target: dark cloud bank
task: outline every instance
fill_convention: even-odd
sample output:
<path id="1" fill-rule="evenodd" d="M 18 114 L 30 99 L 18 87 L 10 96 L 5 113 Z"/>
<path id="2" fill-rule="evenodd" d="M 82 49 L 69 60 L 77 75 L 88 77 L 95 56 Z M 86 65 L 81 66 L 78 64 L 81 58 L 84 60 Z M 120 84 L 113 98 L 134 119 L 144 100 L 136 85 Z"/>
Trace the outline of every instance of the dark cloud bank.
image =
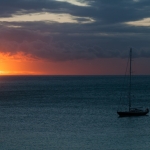
<path id="1" fill-rule="evenodd" d="M 14 0 L 16 1 L 8 0 L 0 0 L 0 18 L 6 17 L 10 17 L 13 15 L 18 15 L 32 13 L 48 12 L 55 13 L 66 13 L 74 16 L 83 17 L 89 17 L 96 21 L 91 23 L 82 24 L 82 20 L 83 21 L 87 20 L 84 18 L 79 18 L 77 23 L 68 23 L 46 22 L 41 21 L 25 22 L 0 22 L 0 52 L 10 53 L 12 55 L 20 51 L 31 55 L 35 58 L 42 58 L 53 61 L 60 61 L 80 59 L 108 58 L 117 58 L 121 57 L 123 58 L 127 56 L 129 48 L 133 47 L 135 57 L 150 57 L 150 41 L 149 43 L 150 36 L 149 31 L 150 33 L 149 27 L 135 26 L 130 26 L 125 24 L 125 22 L 141 20 L 141 19 L 150 17 L 150 0 L 141 0 L 137 1 L 129 0 L 94 0 L 96 1 L 91 0 L 85 1 L 90 3 L 87 7 L 82 6 L 78 6 L 65 2 L 61 2 L 53 0 Z M 14 26 L 19 26 L 19 28 L 14 28 Z"/>

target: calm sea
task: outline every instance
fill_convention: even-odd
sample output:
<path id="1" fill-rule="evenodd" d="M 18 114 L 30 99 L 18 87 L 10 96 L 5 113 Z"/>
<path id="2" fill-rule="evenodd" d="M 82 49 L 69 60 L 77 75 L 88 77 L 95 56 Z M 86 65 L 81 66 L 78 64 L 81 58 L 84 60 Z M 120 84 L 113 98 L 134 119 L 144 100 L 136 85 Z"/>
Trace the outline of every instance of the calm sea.
<path id="1" fill-rule="evenodd" d="M 123 76 L 0 76 L 0 149 L 3 150 L 150 150 L 150 116 L 134 117 L 127 117 L 119 118 L 117 114 L 117 110 L 128 105 L 127 99 L 120 99 L 120 94 L 124 95 L 127 91 L 126 80 Z M 133 96 L 132 105 L 150 107 L 150 76 L 134 76 L 132 90 Z"/>

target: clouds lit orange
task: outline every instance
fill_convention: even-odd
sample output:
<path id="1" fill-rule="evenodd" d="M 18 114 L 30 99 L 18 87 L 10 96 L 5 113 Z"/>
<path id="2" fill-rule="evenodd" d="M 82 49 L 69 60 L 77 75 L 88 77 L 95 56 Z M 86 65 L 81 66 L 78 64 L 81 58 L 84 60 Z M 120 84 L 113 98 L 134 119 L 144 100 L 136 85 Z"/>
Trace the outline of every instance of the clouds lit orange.
<path id="1" fill-rule="evenodd" d="M 83 74 L 87 75 L 94 74 L 123 74 L 122 68 L 128 55 L 129 48 L 133 47 L 133 54 L 135 61 L 135 74 L 150 74 L 150 72 L 147 66 L 150 62 L 149 57 L 150 59 L 149 25 L 149 2 L 133 0 L 129 1 L 119 1 L 114 4 L 110 2 L 99 0 L 79 1 L 81 0 L 57 0 L 49 1 L 45 0 L 39 1 L 38 0 L 32 1 L 21 0 L 15 1 L 9 1 L 1 3 L 1 7 L 6 9 L 1 9 L 0 22 L 0 74 L 47 74 L 45 75 L 64 74 L 70 75 Z"/>

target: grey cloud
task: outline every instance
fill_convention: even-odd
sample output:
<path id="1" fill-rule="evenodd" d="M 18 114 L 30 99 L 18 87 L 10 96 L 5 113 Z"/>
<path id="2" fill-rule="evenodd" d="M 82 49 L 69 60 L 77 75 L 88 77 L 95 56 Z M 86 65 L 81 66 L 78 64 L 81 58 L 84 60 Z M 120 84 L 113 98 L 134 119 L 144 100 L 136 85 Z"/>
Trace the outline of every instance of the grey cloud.
<path id="1" fill-rule="evenodd" d="M 30 37 L 30 41 L 29 39 L 25 40 L 19 40 L 19 36 L 16 36 L 15 40 L 13 37 L 8 40 L 7 38 L 4 40 L 1 39 L 0 45 L 1 49 L 1 52 L 7 52 L 11 54 L 9 55 L 13 55 L 18 52 L 22 52 L 27 55 L 31 55 L 33 58 L 38 59 L 43 59 L 51 61 L 63 61 L 79 59 L 85 59 L 106 58 L 110 58 L 121 57 L 123 58 L 128 56 L 128 51 L 130 47 L 127 47 L 126 44 L 131 39 L 119 38 L 117 37 L 114 39 L 106 37 L 102 37 L 102 36 L 97 39 L 96 37 L 90 38 L 86 37 L 66 36 L 63 40 L 63 35 L 51 36 L 49 35 L 36 33 L 28 32 L 27 38 L 28 37 Z M 144 49 L 139 45 L 146 43 L 144 40 L 140 42 L 136 39 L 133 43 L 131 41 L 130 43 L 134 50 L 135 55 L 133 56 L 140 57 L 150 57 L 149 49 L 148 49 L 145 44 L 145 48 Z M 118 45 L 114 42 L 116 41 L 119 43 Z M 141 44 L 137 45 L 137 42 Z M 18 33 L 21 34 L 21 32 Z"/>
<path id="2" fill-rule="evenodd" d="M 124 22 L 138 20 L 143 18 L 150 17 L 150 1 L 144 0 L 137 2 L 130 0 L 94 0 L 96 1 L 91 0 L 87 1 L 92 5 L 88 7 L 77 6 L 64 2 L 60 2 L 52 0 L 14 0 L 16 1 L 8 0 L 4 1 L 0 0 L 0 17 L 10 16 L 19 12 L 22 13 L 40 12 L 45 11 L 56 13 L 68 13 L 75 16 L 84 17 L 90 17 L 96 20 L 94 23 L 88 24 L 84 24 L 78 23 L 74 24 L 68 23 L 46 22 L 1 22 L 0 31 L 0 44 L 5 49 L 1 49 L 0 51 L 7 52 L 11 54 L 17 53 L 18 51 L 22 51 L 26 54 L 31 54 L 35 58 L 43 58 L 47 60 L 60 61 L 79 59 L 88 59 L 101 58 L 120 57 L 125 58 L 128 54 L 129 47 L 133 47 L 136 57 L 150 57 L 150 43 L 149 41 L 150 37 L 149 32 L 150 34 L 149 28 L 145 27 L 136 27 L 130 26 L 123 24 Z M 20 28 L 11 28 L 11 26 L 20 26 Z M 79 18 L 78 21 L 85 21 L 85 19 Z"/>
<path id="3" fill-rule="evenodd" d="M 37 12 L 41 12 L 45 11 L 58 13 L 67 12 L 68 9 L 70 13 L 70 7 L 74 8 L 75 11 L 76 6 L 74 6 L 68 3 L 64 2 L 60 2 L 53 0 L 29 0 L 14 0 L 16 1 L 8 0 L 1 0 L 0 3 L 0 17 L 9 17 L 15 14 L 24 14 Z"/>
<path id="4" fill-rule="evenodd" d="M 98 20 L 102 20 L 108 23 L 113 22 L 117 22 L 128 21 L 138 19 L 149 16 L 150 9 L 150 3 L 148 0 L 144 0 L 139 2 L 135 2 L 131 0 L 112 0 L 114 1 L 108 0 L 98 0 L 92 1 L 94 0 L 88 0 L 91 5 L 91 7 L 86 7 L 76 6 L 69 3 L 56 1 L 54 0 L 29 0 L 31 1 L 25 0 L 14 0 L 16 1 L 8 0 L 1 0 L 0 3 L 0 13 L 1 17 L 6 16 L 10 16 L 17 13 L 18 12 L 26 13 L 47 11 L 51 12 L 60 13 L 69 13 L 73 15 L 88 17 L 92 17 Z"/>

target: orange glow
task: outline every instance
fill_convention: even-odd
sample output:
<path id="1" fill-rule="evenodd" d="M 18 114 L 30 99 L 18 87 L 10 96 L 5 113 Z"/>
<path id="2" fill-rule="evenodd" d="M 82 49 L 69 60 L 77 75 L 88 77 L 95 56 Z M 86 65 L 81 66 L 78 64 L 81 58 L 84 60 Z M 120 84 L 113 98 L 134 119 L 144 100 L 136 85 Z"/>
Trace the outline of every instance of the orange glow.
<path id="1" fill-rule="evenodd" d="M 25 55 L 22 53 L 12 54 L 14 55 L 8 54 L 0 53 L 0 75 L 110 75 L 123 74 L 125 73 L 126 63 L 127 63 L 126 59 L 122 59 L 118 58 L 119 59 L 113 58 L 98 59 L 88 60 L 82 60 L 62 61 L 57 61 L 53 62 L 40 59 L 34 59 L 30 56 L 29 55 Z M 137 64 L 135 64 L 134 70 L 135 74 L 150 74 L 150 72 L 147 64 L 148 64 L 149 60 L 147 59 L 136 59 Z M 142 67 L 139 68 L 139 63 Z M 141 70 L 139 69 L 142 68 Z"/>
<path id="2" fill-rule="evenodd" d="M 114 74 L 116 73 L 116 69 L 121 71 L 118 65 L 114 67 L 113 68 L 112 64 L 121 64 L 117 62 L 119 61 L 108 59 L 103 59 L 87 60 L 83 60 L 65 61 L 63 62 L 59 61 L 55 62 L 38 59 L 35 59 L 31 58 L 31 56 L 24 55 L 23 53 L 18 53 L 13 55 L 0 53 L 0 75 L 89 75 L 96 74 L 94 75 L 109 74 Z"/>
<path id="3" fill-rule="evenodd" d="M 27 71 L 23 69 L 25 68 L 22 68 L 22 65 L 27 62 L 30 62 L 32 59 L 31 58 L 26 56 L 22 53 L 17 53 L 13 55 L 12 55 L 9 53 L 0 53 L 0 75 L 10 75 L 25 74 L 33 74 L 33 72 Z"/>

